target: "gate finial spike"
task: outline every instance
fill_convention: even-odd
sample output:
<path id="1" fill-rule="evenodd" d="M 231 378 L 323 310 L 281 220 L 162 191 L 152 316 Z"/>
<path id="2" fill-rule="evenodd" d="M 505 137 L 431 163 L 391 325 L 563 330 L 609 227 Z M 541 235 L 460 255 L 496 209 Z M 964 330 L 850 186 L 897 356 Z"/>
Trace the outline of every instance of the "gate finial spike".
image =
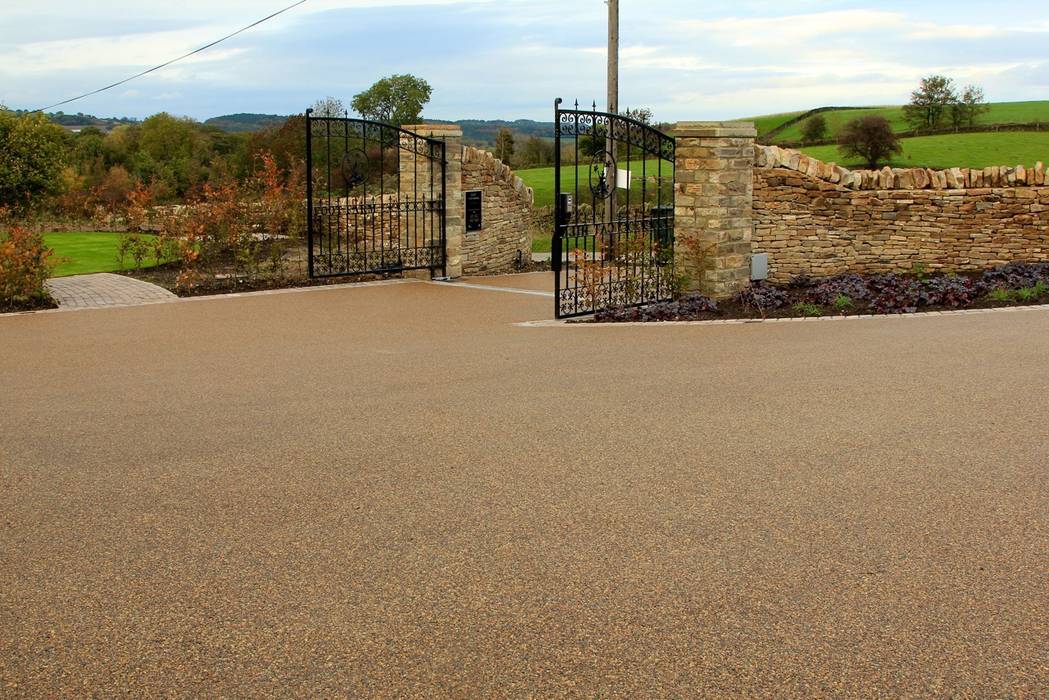
<path id="1" fill-rule="evenodd" d="M 594 100 L 592 104 L 592 111 L 596 112 L 596 100 Z"/>
<path id="2" fill-rule="evenodd" d="M 578 111 L 579 107 L 579 102 L 577 98 L 575 101 L 575 110 Z"/>

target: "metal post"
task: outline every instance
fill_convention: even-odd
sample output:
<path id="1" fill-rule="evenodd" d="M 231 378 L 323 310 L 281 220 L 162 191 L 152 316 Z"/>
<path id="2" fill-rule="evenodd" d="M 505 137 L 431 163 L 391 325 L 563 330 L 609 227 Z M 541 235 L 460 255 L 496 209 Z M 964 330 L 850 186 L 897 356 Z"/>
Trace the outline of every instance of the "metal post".
<path id="1" fill-rule="evenodd" d="M 555 114 L 554 127 L 555 135 L 554 176 L 554 226 L 551 249 L 552 257 L 552 266 L 555 276 L 555 317 L 560 318 L 560 275 L 562 267 L 562 247 L 561 228 L 563 213 L 561 199 L 561 141 L 560 112 L 561 98 L 556 98 L 555 103 Z"/>
<path id="2" fill-rule="evenodd" d="M 448 275 L 447 270 L 447 253 L 446 249 L 447 243 L 446 216 L 447 210 L 446 195 L 446 177 L 447 165 L 446 154 L 447 156 L 446 136 L 442 136 L 440 144 L 441 182 L 441 203 L 440 226 L 441 272 L 442 278 L 447 279 Z"/>
<path id="3" fill-rule="evenodd" d="M 607 111 L 612 114 L 618 114 L 619 40 L 619 0 L 607 0 L 609 12 L 608 21 L 608 65 L 607 88 Z"/>
<path id="4" fill-rule="evenodd" d="M 309 279 L 314 279 L 314 247 L 313 243 L 314 221 L 312 208 L 313 202 L 312 156 L 312 133 L 311 116 L 313 112 L 313 108 L 308 108 L 305 113 L 306 135 L 306 176 L 307 212 L 307 237 L 308 259 L 308 275 Z"/>
<path id="5" fill-rule="evenodd" d="M 608 45 L 607 102 L 607 113 L 618 114 L 619 35 L 619 0 L 607 0 L 608 8 Z M 607 176 L 610 181 L 610 191 L 605 203 L 605 221 L 607 225 L 607 243 L 610 247 L 613 243 L 611 230 L 617 217 L 617 198 L 616 185 L 617 181 L 615 143 L 612 120 L 610 118 L 605 149 L 608 154 L 608 160 L 606 164 Z"/>

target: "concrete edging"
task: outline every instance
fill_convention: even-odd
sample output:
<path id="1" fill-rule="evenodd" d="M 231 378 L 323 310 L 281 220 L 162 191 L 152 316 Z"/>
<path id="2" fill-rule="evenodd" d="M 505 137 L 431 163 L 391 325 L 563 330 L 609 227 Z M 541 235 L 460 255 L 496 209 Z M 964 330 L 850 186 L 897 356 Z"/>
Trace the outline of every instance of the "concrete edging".
<path id="1" fill-rule="evenodd" d="M 982 309 L 968 309 L 941 311 L 928 311 L 909 314 L 868 314 L 849 316 L 800 317 L 759 319 L 719 319 L 696 321 L 637 321 L 609 323 L 570 323 L 568 319 L 554 320 L 539 320 L 514 323 L 513 326 L 532 328 L 567 327 L 590 328 L 633 327 L 704 326 L 784 323 L 804 323 L 885 319 L 912 319 L 926 317 L 978 315 L 993 313 L 1011 313 L 1027 311 L 1049 311 L 1049 304 Z"/>

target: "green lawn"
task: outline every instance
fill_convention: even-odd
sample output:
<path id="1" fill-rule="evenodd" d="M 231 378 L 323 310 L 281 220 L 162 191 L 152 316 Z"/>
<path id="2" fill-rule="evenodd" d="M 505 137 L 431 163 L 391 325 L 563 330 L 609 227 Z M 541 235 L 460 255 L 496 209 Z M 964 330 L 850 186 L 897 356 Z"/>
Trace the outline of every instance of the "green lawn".
<path id="1" fill-rule="evenodd" d="M 118 247 L 120 234 L 105 232 L 78 232 L 49 233 L 44 235 L 45 244 L 54 251 L 55 258 L 60 261 L 53 275 L 59 277 L 80 274 L 117 271 L 133 266 L 133 261 L 129 256 L 123 269 L 118 259 Z M 152 256 L 148 256 L 143 262 L 143 267 L 153 266 Z M 156 237 L 148 234 L 140 234 L 148 241 Z"/>
<path id="2" fill-rule="evenodd" d="M 522 179 L 526 185 L 533 188 L 535 195 L 535 207 L 553 206 L 554 200 L 554 167 L 546 167 L 514 171 L 516 175 Z M 646 177 L 651 178 L 662 175 L 667 193 L 664 198 L 668 197 L 673 182 L 674 166 L 670 161 L 663 161 L 661 171 L 659 161 L 655 159 L 645 161 L 644 171 Z M 563 192 L 575 193 L 576 167 L 571 164 L 563 164 L 561 170 L 562 181 L 561 186 Z M 640 160 L 630 163 L 630 168 L 633 173 L 632 196 L 640 196 L 642 187 L 641 179 L 642 169 Z M 586 166 L 580 165 L 579 199 L 584 202 L 589 200 L 588 170 Z M 653 196 L 655 184 L 650 181 L 646 186 L 647 196 Z M 626 161 L 619 161 L 619 167 L 625 169 Z"/>
<path id="3" fill-rule="evenodd" d="M 759 135 L 763 135 L 782 125 L 784 123 L 805 113 L 804 111 L 792 112 L 759 116 L 738 120 L 741 121 L 753 122 Z"/>
<path id="4" fill-rule="evenodd" d="M 991 110 L 977 118 L 977 124 L 993 124 L 1049 122 L 1049 101 L 1030 101 L 1025 102 L 993 103 L 989 105 Z M 821 113 L 827 122 L 829 133 L 834 136 L 846 122 L 863 116 L 878 115 L 887 118 L 895 131 L 905 131 L 911 128 L 904 118 L 902 106 L 882 106 L 848 110 L 834 110 Z M 769 115 L 754 118 L 759 134 L 766 133 L 791 117 L 801 113 L 779 115 Z M 801 140 L 801 132 L 804 125 L 804 121 L 786 129 L 775 137 L 776 142 L 797 142 Z M 766 129 L 762 129 L 762 124 L 769 125 Z"/>
<path id="5" fill-rule="evenodd" d="M 532 252 L 539 253 L 550 253 L 552 246 L 552 233 L 548 231 L 549 232 L 536 232 L 532 242 Z"/>
<path id="6" fill-rule="evenodd" d="M 900 141 L 905 151 L 889 164 L 895 167 L 925 167 L 937 169 L 956 167 L 981 168 L 990 166 L 1023 164 L 1031 167 L 1038 161 L 1049 162 L 1049 132 L 991 132 L 908 138 Z M 800 149 L 806 154 L 827 162 L 836 162 L 850 168 L 865 168 L 862 163 L 844 161 L 836 146 L 816 146 Z"/>

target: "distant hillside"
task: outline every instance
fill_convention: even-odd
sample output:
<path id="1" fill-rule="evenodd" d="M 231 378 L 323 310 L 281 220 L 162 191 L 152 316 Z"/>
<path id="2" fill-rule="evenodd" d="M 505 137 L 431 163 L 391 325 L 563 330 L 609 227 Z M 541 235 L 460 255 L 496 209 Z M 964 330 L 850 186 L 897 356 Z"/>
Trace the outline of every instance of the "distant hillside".
<path id="1" fill-rule="evenodd" d="M 493 146 L 500 129 L 505 127 L 512 130 L 517 138 L 527 138 L 533 136 L 544 138 L 552 138 L 553 122 L 539 122 L 531 120 L 467 120 L 452 121 L 443 120 L 427 120 L 435 123 L 456 124 L 463 128 L 463 141 L 468 145 L 483 146 Z M 241 113 L 216 117 L 207 120 L 205 124 L 233 133 L 258 131 L 281 124 L 287 117 L 278 115 Z"/>
<path id="2" fill-rule="evenodd" d="M 81 113 L 69 114 L 59 111 L 46 114 L 50 121 L 63 127 L 70 131 L 77 131 L 86 127 L 94 127 L 104 132 L 109 131 L 120 125 L 137 123 L 137 119 L 125 117 L 115 117 L 103 118 Z M 13 110 L 15 114 L 25 114 L 28 110 Z"/>
<path id="3" fill-rule="evenodd" d="M 282 125 L 288 116 L 268 114 L 239 113 L 237 114 L 225 115 L 207 119 L 203 124 L 218 128 L 229 133 L 242 133 L 260 131 L 267 128 Z"/>
<path id="4" fill-rule="evenodd" d="M 452 122 L 445 120 L 427 120 L 435 123 L 458 124 L 463 130 L 464 144 L 492 148 L 499 132 L 502 128 L 509 128 L 519 142 L 533 136 L 545 139 L 553 139 L 553 123 L 523 119 L 515 120 L 486 120 L 466 119 Z M 250 113 L 239 113 L 213 117 L 203 122 L 206 126 L 214 127 L 228 133 L 250 133 L 281 125 L 289 117 L 285 115 Z M 91 126 L 106 132 L 121 124 L 138 123 L 137 119 L 122 117 L 102 118 L 81 113 L 73 114 L 55 112 L 47 115 L 52 121 L 71 130 Z"/>
<path id="5" fill-rule="evenodd" d="M 846 122 L 855 118 L 873 115 L 882 116 L 889 120 L 894 130 L 901 134 L 910 128 L 905 119 L 902 106 L 871 106 L 867 107 L 828 107 L 808 111 L 756 117 L 746 120 L 755 122 L 759 133 L 759 139 L 765 142 L 790 144 L 800 142 L 803 124 L 809 116 L 820 112 L 827 122 L 829 133 L 833 137 Z M 1049 123 L 1049 101 L 988 103 L 989 110 L 977 118 L 975 126 L 984 131 L 1006 130 L 1010 127 L 1036 125 Z"/>
<path id="6" fill-rule="evenodd" d="M 440 123 L 453 123 L 459 125 L 463 131 L 463 141 L 468 145 L 493 147 L 499 132 L 502 128 L 508 128 L 513 132 L 516 139 L 525 139 L 533 136 L 546 139 L 553 139 L 553 122 L 542 122 L 522 119 L 513 121 L 497 120 L 460 120 L 453 122 L 434 120 Z"/>

